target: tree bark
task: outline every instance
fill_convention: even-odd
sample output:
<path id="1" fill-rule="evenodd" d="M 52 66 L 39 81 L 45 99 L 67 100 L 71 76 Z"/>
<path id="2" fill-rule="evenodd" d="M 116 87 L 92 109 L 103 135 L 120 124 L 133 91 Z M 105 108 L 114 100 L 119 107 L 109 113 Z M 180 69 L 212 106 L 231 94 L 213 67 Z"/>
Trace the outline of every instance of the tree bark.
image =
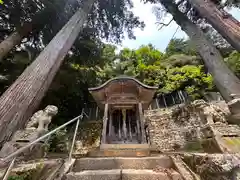
<path id="1" fill-rule="evenodd" d="M 192 5 L 199 13 L 202 17 L 206 19 L 225 39 L 237 50 L 240 51 L 240 25 L 239 21 L 235 19 L 232 15 L 228 13 L 223 10 L 219 10 L 216 5 L 209 0 L 188 0 Z"/>
<path id="2" fill-rule="evenodd" d="M 89 0 L 84 2 L 83 8 L 79 9 L 63 28 L 57 34 L 35 60 L 7 90 L 0 98 L 0 145 L 11 137 L 12 133 L 18 129 L 23 128 L 26 123 L 43 98 L 60 66 L 64 58 L 82 29 L 85 22 L 95 0 Z"/>
<path id="3" fill-rule="evenodd" d="M 51 22 L 51 18 L 43 18 L 43 14 L 47 15 L 50 17 L 56 16 L 56 12 L 57 14 L 55 7 L 51 6 L 51 7 L 46 8 L 40 12 L 36 14 L 33 18 L 31 22 L 26 22 L 17 30 L 11 34 L 4 40 L 0 43 L 0 63 L 6 55 L 16 46 L 20 44 L 23 38 L 27 36 L 28 34 L 34 30 L 41 30 L 50 20 Z M 57 9 L 58 11 L 64 10 L 62 9 Z M 60 7 L 63 7 L 64 9 L 64 5 Z"/>
<path id="4" fill-rule="evenodd" d="M 29 33 L 32 31 L 32 27 L 31 24 L 28 23 L 24 25 L 23 26 L 21 31 L 16 31 L 9 35 L 5 40 L 0 43 L 0 62 L 2 61 L 3 57 L 7 55 L 11 49 L 13 49 L 16 45 L 20 44 L 22 39 Z"/>
<path id="5" fill-rule="evenodd" d="M 186 32 L 192 42 L 196 47 L 197 50 L 202 57 L 205 65 L 207 68 L 210 74 L 213 76 L 214 82 L 216 86 L 225 100 L 228 102 L 228 101 L 232 100 L 231 94 L 240 94 L 240 81 L 234 74 L 227 66 L 224 62 L 222 57 L 220 53 L 215 47 L 212 42 L 206 39 L 206 38 L 204 34 L 200 28 L 199 28 L 186 17 L 183 13 L 179 11 L 177 5 L 168 0 L 161 0 L 162 5 L 164 5 L 168 12 L 171 13 L 174 19 L 179 26 L 181 26 L 182 30 Z"/>

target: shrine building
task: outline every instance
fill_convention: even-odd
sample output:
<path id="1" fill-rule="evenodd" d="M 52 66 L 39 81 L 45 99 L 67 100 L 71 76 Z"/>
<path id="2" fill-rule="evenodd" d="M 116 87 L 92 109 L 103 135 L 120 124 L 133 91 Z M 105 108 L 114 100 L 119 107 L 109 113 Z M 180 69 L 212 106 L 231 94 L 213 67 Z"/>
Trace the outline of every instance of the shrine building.
<path id="1" fill-rule="evenodd" d="M 157 87 L 148 86 L 133 78 L 124 76 L 120 76 L 109 80 L 100 86 L 88 89 L 97 103 L 100 109 L 104 110 L 103 125 L 101 141 L 100 149 L 104 149 L 109 148 L 117 144 L 121 145 L 128 144 L 128 147 L 149 147 L 149 143 L 147 139 L 144 122 L 144 115 L 143 117 L 144 110 L 147 110 L 150 104 L 157 89 Z"/>

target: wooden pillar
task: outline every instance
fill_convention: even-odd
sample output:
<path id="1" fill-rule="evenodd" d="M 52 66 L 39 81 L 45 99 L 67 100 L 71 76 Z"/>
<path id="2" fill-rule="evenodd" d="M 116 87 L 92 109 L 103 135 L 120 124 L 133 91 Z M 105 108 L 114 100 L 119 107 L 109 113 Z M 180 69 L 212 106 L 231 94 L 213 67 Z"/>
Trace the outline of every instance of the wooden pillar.
<path id="1" fill-rule="evenodd" d="M 139 103 L 138 106 L 139 111 L 139 115 L 140 119 L 139 117 L 141 129 L 141 143 L 146 143 L 146 136 L 144 126 L 144 118 L 143 114 L 142 103 Z"/>
<path id="2" fill-rule="evenodd" d="M 119 113 L 118 120 L 118 134 L 119 140 L 122 140 L 121 129 L 121 115 Z"/>
<path id="3" fill-rule="evenodd" d="M 157 98 L 155 99 L 157 108 L 159 108 L 159 103 Z"/>
<path id="4" fill-rule="evenodd" d="M 167 104 L 165 98 L 165 97 L 166 96 L 162 95 L 164 104 L 165 106 L 165 108 L 167 108 Z"/>
<path id="5" fill-rule="evenodd" d="M 96 120 L 98 120 L 98 105 L 96 108 Z"/>
<path id="6" fill-rule="evenodd" d="M 140 134 L 140 126 L 139 122 L 140 121 L 138 117 L 138 115 L 136 119 L 137 127 L 137 138 L 139 141 L 141 137 L 140 136 L 141 132 Z"/>
<path id="7" fill-rule="evenodd" d="M 127 132 L 126 119 L 126 109 L 124 109 L 122 110 L 123 118 L 123 130 L 124 138 L 126 141 L 127 137 Z"/>
<path id="8" fill-rule="evenodd" d="M 140 118 L 139 113 L 139 109 L 137 105 L 135 116 L 136 120 L 136 122 L 137 128 L 136 126 L 137 139 L 138 141 L 142 141 L 140 140 L 141 138 L 141 134 L 140 131 L 141 133 L 140 128 L 140 122 L 139 124 L 140 120 L 139 121 Z"/>
<path id="9" fill-rule="evenodd" d="M 112 138 L 112 113 L 110 113 L 109 117 L 110 115 L 109 120 L 109 137 Z"/>
<path id="10" fill-rule="evenodd" d="M 106 143 L 106 132 L 107 128 L 108 114 L 108 103 L 106 103 L 105 106 L 104 115 L 103 122 L 102 137 L 102 143 Z"/>
<path id="11" fill-rule="evenodd" d="M 180 103 L 184 102 L 183 101 L 182 98 L 179 92 L 180 91 L 177 91 L 178 97 L 179 95 Z"/>
<path id="12" fill-rule="evenodd" d="M 152 102 L 149 107 L 149 110 L 152 110 Z"/>
<path id="13" fill-rule="evenodd" d="M 180 94 L 183 100 L 184 103 L 185 101 L 185 97 L 180 89 Z"/>
<path id="14" fill-rule="evenodd" d="M 173 101 L 173 105 L 177 104 L 176 103 L 174 98 L 172 94 L 171 95 Z"/>
<path id="15" fill-rule="evenodd" d="M 130 115 L 129 116 L 128 121 L 129 131 L 130 141 L 132 141 L 132 134 L 131 125 L 131 121 L 132 119 Z"/>

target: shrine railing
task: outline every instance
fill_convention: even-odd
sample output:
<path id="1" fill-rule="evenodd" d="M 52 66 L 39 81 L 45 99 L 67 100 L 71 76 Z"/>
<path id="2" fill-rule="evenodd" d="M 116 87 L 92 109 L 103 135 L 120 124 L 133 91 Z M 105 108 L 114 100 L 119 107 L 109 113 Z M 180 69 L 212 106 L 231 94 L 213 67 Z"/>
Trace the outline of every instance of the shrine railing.
<path id="1" fill-rule="evenodd" d="M 7 163 L 10 159 L 12 159 L 4 175 L 2 180 L 7 180 L 10 173 L 14 165 L 16 159 L 18 155 L 34 145 L 39 142 L 49 137 L 53 134 L 60 130 L 61 129 L 76 121 L 77 121 L 73 137 L 71 146 L 68 157 L 69 163 L 72 159 L 72 155 L 76 138 L 77 132 L 79 125 L 80 120 L 82 120 L 84 116 L 84 114 L 87 118 L 88 116 L 84 111 L 84 109 L 82 109 L 82 111 L 80 115 L 74 118 L 62 125 L 58 127 L 53 130 L 52 130 L 44 135 L 31 142 L 25 146 L 21 148 L 20 148 L 13 153 L 4 158 L 0 159 L 0 163 L 3 164 Z"/>

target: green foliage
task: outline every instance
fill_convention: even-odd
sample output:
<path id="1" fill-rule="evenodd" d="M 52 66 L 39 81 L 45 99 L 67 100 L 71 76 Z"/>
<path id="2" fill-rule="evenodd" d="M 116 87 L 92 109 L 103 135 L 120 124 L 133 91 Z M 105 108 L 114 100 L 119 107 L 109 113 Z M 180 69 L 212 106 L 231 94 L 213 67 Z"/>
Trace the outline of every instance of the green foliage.
<path id="1" fill-rule="evenodd" d="M 184 90 L 188 92 L 194 99 L 199 98 L 203 95 L 204 91 L 212 90 L 213 86 L 213 80 L 211 75 L 205 73 L 202 65 L 200 65 L 200 58 L 194 54 L 197 54 L 188 47 L 189 43 L 187 41 L 176 39 L 178 40 L 171 41 L 169 45 L 165 54 L 162 53 L 156 49 L 150 44 L 146 46 L 142 46 L 135 50 L 131 50 L 127 48 L 123 49 L 119 54 L 115 56 L 115 62 L 107 65 L 106 67 L 100 70 L 101 78 L 105 81 L 110 78 L 120 75 L 125 75 L 134 77 L 146 84 L 151 86 L 155 86 L 159 87 L 158 93 L 170 93 L 179 90 Z M 176 48 L 175 45 L 181 47 L 180 49 Z M 177 54 L 179 53 L 186 53 L 184 54 Z"/>
<path id="2" fill-rule="evenodd" d="M 50 138 L 48 142 L 49 148 L 48 152 L 55 152 L 57 153 L 68 152 L 67 144 L 68 142 L 68 138 L 66 129 L 62 130 L 60 130 L 53 134 Z"/>
<path id="3" fill-rule="evenodd" d="M 36 168 L 28 170 L 26 170 L 18 172 L 11 172 L 11 174 L 8 178 L 8 180 L 32 180 L 39 179 L 39 178 L 41 175 L 42 169 L 44 168 L 44 164 L 40 162 L 40 164 L 37 164 Z"/>
<path id="4" fill-rule="evenodd" d="M 234 51 L 228 56 L 230 57 L 225 58 L 225 61 L 228 65 L 235 73 L 240 79 L 240 53 L 236 51 Z"/>
<path id="5" fill-rule="evenodd" d="M 194 56 L 183 54 L 174 54 L 166 58 L 163 62 L 166 67 L 181 67 L 185 65 L 198 65 L 200 64 L 200 60 L 198 56 Z"/>
<path id="6" fill-rule="evenodd" d="M 32 178 L 34 174 L 35 172 L 36 174 L 36 170 L 30 170 L 26 172 L 18 172 L 14 174 L 9 176 L 8 179 L 9 180 L 32 180 Z"/>
<path id="7" fill-rule="evenodd" d="M 191 142 L 187 142 L 183 149 L 185 150 L 183 151 L 192 152 L 204 152 L 203 149 L 202 144 L 201 146 L 201 142 L 197 141 L 193 141 Z"/>
<path id="8" fill-rule="evenodd" d="M 197 55 L 196 49 L 191 46 L 190 41 L 191 40 L 187 40 L 175 38 L 176 39 L 172 39 L 169 43 L 165 51 L 166 51 L 166 56 L 168 57 L 172 55 L 177 54 L 192 55 L 192 56 Z"/>
<path id="9" fill-rule="evenodd" d="M 13 175 L 15 176 L 11 176 L 7 179 L 10 180 L 30 180 L 27 176 L 23 175 L 19 176 L 20 175 Z"/>
<path id="10" fill-rule="evenodd" d="M 82 142 L 84 146 L 93 145 L 98 139 L 100 140 L 102 129 L 102 121 L 84 121 L 86 122 L 81 122 L 79 125 L 79 130 L 77 135 L 77 139 L 82 141 Z"/>
<path id="11" fill-rule="evenodd" d="M 186 66 L 172 68 L 168 69 L 164 80 L 164 84 L 163 88 L 160 89 L 161 92 L 166 93 L 172 92 L 178 90 L 184 90 L 195 99 L 200 98 L 204 91 L 211 90 L 213 87 L 213 80 L 211 75 L 207 74 L 205 74 L 203 70 L 203 66 L 199 65 L 198 66 L 190 65 L 184 65 Z"/>
<path id="12" fill-rule="evenodd" d="M 102 43 L 99 39 L 93 37 L 87 34 L 82 34 L 79 40 L 71 50 L 71 55 L 68 55 L 57 74 L 39 108 L 42 109 L 51 104 L 58 106 L 59 112 L 57 116 L 53 119 L 53 124 L 58 126 L 80 114 L 82 108 L 86 106 L 90 107 L 94 105 L 92 97 L 89 93 L 88 88 L 97 86 L 114 77 L 121 75 L 128 75 L 136 78 L 145 84 L 158 87 L 158 93 L 170 93 L 179 90 L 185 90 L 194 98 L 200 98 L 204 92 L 213 89 L 212 77 L 204 72 L 203 66 L 201 63 L 201 59 L 197 54 L 190 50 L 189 43 L 182 40 L 172 40 L 165 53 L 161 52 L 150 44 L 142 46 L 135 50 L 125 48 L 116 54 L 116 46 Z M 28 51 L 22 51 L 13 54 L 12 61 L 5 61 L 0 68 L 0 74 L 8 79 L 0 81 L 1 85 L 1 92 L 3 92 L 21 73 L 32 61 L 29 57 Z M 63 139 L 64 132 L 60 132 L 50 139 L 50 151 L 66 151 L 66 143 L 67 139 Z M 239 53 L 233 52 L 226 61 L 238 72 L 238 61 Z M 31 48 L 30 53 L 37 54 Z M 62 141 L 58 147 L 58 141 Z M 175 44 L 181 48 L 174 47 Z"/>

